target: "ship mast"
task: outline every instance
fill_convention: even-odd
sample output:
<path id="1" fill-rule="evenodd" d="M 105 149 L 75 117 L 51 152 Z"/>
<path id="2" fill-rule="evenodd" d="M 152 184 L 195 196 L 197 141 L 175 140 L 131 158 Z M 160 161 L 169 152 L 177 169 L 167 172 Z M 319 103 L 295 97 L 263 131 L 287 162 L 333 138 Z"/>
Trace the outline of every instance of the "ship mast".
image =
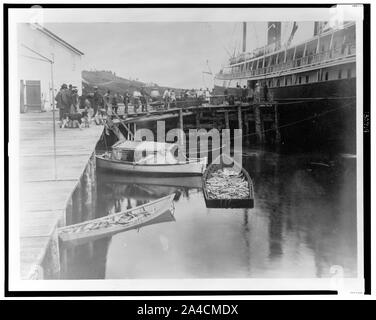
<path id="1" fill-rule="evenodd" d="M 243 50 L 241 51 L 246 52 L 246 44 L 247 28 L 247 23 L 245 22 L 243 22 L 243 48 L 242 48 Z"/>

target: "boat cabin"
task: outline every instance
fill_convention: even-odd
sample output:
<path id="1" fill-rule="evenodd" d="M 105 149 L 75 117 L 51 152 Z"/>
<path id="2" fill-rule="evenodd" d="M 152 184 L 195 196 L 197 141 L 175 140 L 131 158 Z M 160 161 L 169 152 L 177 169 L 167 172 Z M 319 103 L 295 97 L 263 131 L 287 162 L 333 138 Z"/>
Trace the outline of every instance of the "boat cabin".
<path id="1" fill-rule="evenodd" d="M 175 157 L 175 153 L 178 148 L 178 145 L 171 143 L 164 143 L 149 141 L 130 141 L 120 141 L 112 146 L 112 159 L 125 162 L 141 164 L 174 164 L 178 162 L 177 158 Z"/>

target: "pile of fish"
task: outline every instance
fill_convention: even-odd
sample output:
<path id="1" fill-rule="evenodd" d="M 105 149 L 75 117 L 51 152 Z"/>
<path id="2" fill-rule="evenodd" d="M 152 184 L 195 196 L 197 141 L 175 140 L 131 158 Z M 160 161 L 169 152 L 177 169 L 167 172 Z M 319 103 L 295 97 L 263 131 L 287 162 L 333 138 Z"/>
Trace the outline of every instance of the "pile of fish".
<path id="1" fill-rule="evenodd" d="M 232 168 L 223 168 L 216 171 L 212 172 L 206 181 L 206 187 L 208 194 L 209 199 L 246 199 L 250 197 L 250 193 L 248 181 L 244 177 L 241 172 L 237 171 Z"/>
<path id="2" fill-rule="evenodd" d="M 89 231 L 122 225 L 126 225 L 138 219 L 142 216 L 133 214 L 129 212 L 119 215 L 110 216 L 106 219 L 97 221 L 90 222 L 86 224 L 80 224 L 76 226 L 74 225 L 69 228 L 65 228 L 58 231 L 61 233 L 75 233 Z M 146 216 L 151 214 L 145 211 L 142 214 Z"/>

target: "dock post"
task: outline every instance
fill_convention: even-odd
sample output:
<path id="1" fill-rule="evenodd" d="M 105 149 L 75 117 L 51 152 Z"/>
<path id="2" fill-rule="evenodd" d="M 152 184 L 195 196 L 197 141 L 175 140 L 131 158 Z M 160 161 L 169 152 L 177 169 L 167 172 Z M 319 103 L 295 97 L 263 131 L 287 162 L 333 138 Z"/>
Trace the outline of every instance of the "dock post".
<path id="1" fill-rule="evenodd" d="M 73 202 L 72 197 L 70 197 L 67 203 L 67 205 L 65 211 L 65 222 L 64 226 L 69 225 L 73 223 Z"/>
<path id="2" fill-rule="evenodd" d="M 256 103 L 254 106 L 254 111 L 255 125 L 255 129 L 258 143 L 263 143 L 264 141 L 264 134 L 263 130 L 262 117 L 260 107 L 260 105 Z"/>
<path id="3" fill-rule="evenodd" d="M 80 180 L 79 180 L 73 193 L 72 198 L 72 212 L 73 210 L 72 219 L 73 223 L 78 223 L 82 221 L 82 185 Z"/>
<path id="4" fill-rule="evenodd" d="M 281 138 L 279 126 L 279 120 L 278 105 L 279 104 L 275 103 L 274 108 L 274 117 L 275 135 L 275 142 L 279 144 L 281 142 Z"/>
<path id="5" fill-rule="evenodd" d="M 92 209 L 92 204 L 93 200 L 92 193 L 92 184 L 91 177 L 92 179 L 91 168 L 91 161 L 89 158 L 89 161 L 83 175 L 83 189 L 82 187 L 83 195 L 83 215 L 85 219 L 85 220 L 89 220 L 94 219 L 94 212 Z"/>
<path id="6" fill-rule="evenodd" d="M 96 162 L 95 153 L 93 153 L 91 158 L 90 159 L 90 168 L 91 180 L 91 189 L 92 199 L 91 208 L 92 212 L 96 212 L 97 193 L 96 173 Z"/>
<path id="7" fill-rule="evenodd" d="M 230 129 L 229 120 L 229 115 L 228 111 L 226 111 L 224 112 L 225 118 L 225 127 L 226 129 Z"/>
<path id="8" fill-rule="evenodd" d="M 245 113 L 244 116 L 244 121 L 245 131 L 245 135 L 246 139 L 248 139 L 250 132 L 249 121 L 247 113 Z"/>
<path id="9" fill-rule="evenodd" d="M 238 128 L 241 129 L 243 128 L 242 121 L 241 106 L 239 106 L 237 107 L 238 117 Z"/>

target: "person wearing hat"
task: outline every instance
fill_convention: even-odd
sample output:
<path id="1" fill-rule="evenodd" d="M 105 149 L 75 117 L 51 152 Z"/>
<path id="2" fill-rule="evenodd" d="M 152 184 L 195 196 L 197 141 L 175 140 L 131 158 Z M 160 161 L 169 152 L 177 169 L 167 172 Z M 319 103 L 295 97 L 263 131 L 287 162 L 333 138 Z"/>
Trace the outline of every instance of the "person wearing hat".
<path id="1" fill-rule="evenodd" d="M 59 108 L 59 120 L 62 121 L 64 117 L 64 114 L 69 113 L 70 104 L 70 100 L 68 90 L 68 88 L 66 84 L 63 84 L 60 89 L 55 98 L 55 99 L 57 103 L 57 108 Z"/>
<path id="2" fill-rule="evenodd" d="M 123 102 L 125 107 L 124 112 L 125 116 L 129 115 L 128 114 L 128 106 L 130 102 L 130 95 L 128 91 L 129 90 L 125 91 L 124 95 L 123 96 Z"/>
<path id="3" fill-rule="evenodd" d="M 62 96 L 62 92 L 64 89 L 66 85 L 64 84 L 63 84 L 58 92 L 55 97 L 56 105 L 56 106 L 59 110 L 59 119 L 61 122 L 63 115 L 63 107 Z"/>
<path id="4" fill-rule="evenodd" d="M 79 103 L 78 91 L 77 87 L 73 86 L 71 92 L 71 97 L 72 105 L 71 103 L 70 113 L 76 113 L 78 109 L 78 101 Z"/>
<path id="5" fill-rule="evenodd" d="M 254 91 L 251 85 L 249 83 L 248 87 L 247 98 L 247 102 L 249 103 L 253 102 L 254 98 Z"/>
<path id="6" fill-rule="evenodd" d="M 94 115 L 96 115 L 98 111 L 98 107 L 99 108 L 103 106 L 103 99 L 102 95 L 98 92 L 98 87 L 96 86 L 94 86 L 93 104 Z"/>

